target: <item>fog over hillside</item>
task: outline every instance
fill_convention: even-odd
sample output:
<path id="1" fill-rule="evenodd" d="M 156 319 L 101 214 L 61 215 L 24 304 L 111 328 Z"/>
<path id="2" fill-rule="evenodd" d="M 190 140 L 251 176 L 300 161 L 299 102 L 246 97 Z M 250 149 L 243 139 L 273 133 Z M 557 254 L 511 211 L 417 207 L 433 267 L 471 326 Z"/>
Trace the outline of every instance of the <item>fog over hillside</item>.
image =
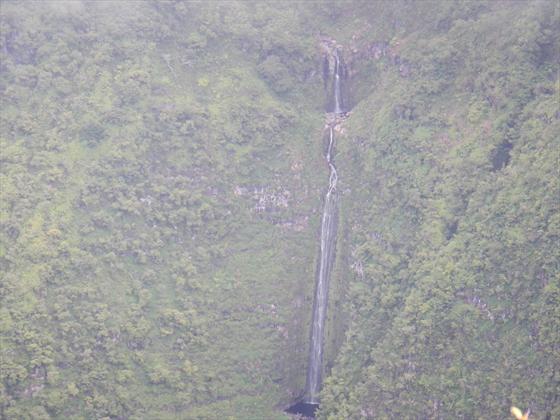
<path id="1" fill-rule="evenodd" d="M 46 1 L 2 0 L 0 8 L 0 419 L 303 419 L 507 419 L 513 405 L 533 419 L 560 419 L 560 52 L 560 9 L 556 1 L 262 1 Z"/>

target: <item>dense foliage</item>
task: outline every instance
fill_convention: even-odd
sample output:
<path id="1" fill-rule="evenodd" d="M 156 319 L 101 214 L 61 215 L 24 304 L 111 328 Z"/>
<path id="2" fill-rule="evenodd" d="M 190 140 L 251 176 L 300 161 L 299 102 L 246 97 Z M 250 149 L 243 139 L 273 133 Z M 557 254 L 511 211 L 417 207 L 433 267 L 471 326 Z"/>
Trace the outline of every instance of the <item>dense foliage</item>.
<path id="1" fill-rule="evenodd" d="M 368 80 L 373 86 L 353 110 L 339 144 L 340 180 L 347 188 L 343 201 L 353 273 L 344 302 L 349 318 L 345 341 L 323 393 L 322 417 L 332 419 L 369 418 L 505 418 L 511 403 L 530 408 L 535 418 L 560 418 L 560 336 L 559 173 L 560 129 L 558 59 L 559 36 L 558 9 L 553 3 L 510 3 L 505 4 L 453 4 L 437 13 L 437 4 L 422 3 L 413 22 L 408 10 L 395 10 L 392 19 L 402 23 L 390 33 L 389 44 L 360 72 L 373 76 Z"/>
<path id="2" fill-rule="evenodd" d="M 560 276 L 559 151 L 558 7 L 555 2 L 323 2 L 3 1 L 1 5 L 0 70 L 0 270 L 0 417 L 23 419 L 72 418 L 125 418 L 262 419 L 287 418 L 281 411 L 303 391 L 322 193 L 328 171 L 321 157 L 324 102 L 320 41 L 330 36 L 342 44 L 350 78 L 347 84 L 354 108 L 337 133 L 340 198 L 340 230 L 329 312 L 328 375 L 322 395 L 321 418 L 502 418 L 513 404 L 531 409 L 535 418 L 560 418 Z"/>
<path id="3" fill-rule="evenodd" d="M 0 418 L 168 418 L 283 417 L 276 407 L 293 399 L 302 387 L 307 331 L 308 306 L 301 299 L 312 292 L 315 237 L 323 171 L 320 143 L 313 141 L 322 128 L 320 77 L 305 82 L 315 63 L 313 34 L 300 33 L 306 26 L 263 4 L 258 14 L 249 5 L 225 3 L 200 8 L 197 2 L 2 2 L 1 134 L 2 180 L 0 322 L 2 341 Z M 279 70 L 271 68 L 281 57 L 284 64 Z"/>

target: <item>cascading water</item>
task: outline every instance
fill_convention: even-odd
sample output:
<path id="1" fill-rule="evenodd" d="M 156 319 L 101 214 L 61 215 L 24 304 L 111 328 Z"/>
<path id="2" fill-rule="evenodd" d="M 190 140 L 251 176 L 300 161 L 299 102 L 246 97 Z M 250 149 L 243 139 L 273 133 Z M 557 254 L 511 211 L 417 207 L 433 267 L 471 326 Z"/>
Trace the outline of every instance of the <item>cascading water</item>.
<path id="1" fill-rule="evenodd" d="M 336 188 L 338 177 L 333 157 L 334 141 L 334 126 L 329 125 L 329 142 L 326 155 L 326 159 L 329 166 L 329 186 L 325 196 L 321 227 L 321 236 L 320 253 L 312 321 L 311 339 L 305 396 L 305 402 L 312 404 L 319 404 L 318 395 L 320 391 L 322 375 L 324 330 L 328 303 L 328 293 L 331 270 L 333 265 L 336 236 L 337 220 Z"/>
<path id="2" fill-rule="evenodd" d="M 334 161 L 335 137 L 335 127 L 346 112 L 343 97 L 343 79 L 346 73 L 337 49 L 329 53 L 331 58 L 334 63 L 332 75 L 332 101 L 329 101 L 327 118 L 328 128 L 328 145 L 325 156 L 329 169 L 329 179 L 328 188 L 324 198 L 324 204 L 321 225 L 320 252 L 316 276 L 316 284 L 311 327 L 311 335 L 306 386 L 303 400 L 288 409 L 287 413 L 302 414 L 306 417 L 314 417 L 315 410 L 319 407 L 319 395 L 322 383 L 324 343 L 324 335 L 328 303 L 329 281 L 335 257 L 335 250 L 337 227 L 337 196 L 336 191 L 338 176 Z M 325 57 L 323 65 L 323 76 L 330 79 L 329 70 L 329 58 Z"/>
<path id="3" fill-rule="evenodd" d="M 341 84 L 342 86 L 343 72 L 344 69 L 341 63 L 338 50 L 335 50 L 333 55 L 334 55 L 333 89 L 334 101 L 334 113 L 337 115 L 344 113 L 344 106 L 341 91 L 342 91 Z"/>

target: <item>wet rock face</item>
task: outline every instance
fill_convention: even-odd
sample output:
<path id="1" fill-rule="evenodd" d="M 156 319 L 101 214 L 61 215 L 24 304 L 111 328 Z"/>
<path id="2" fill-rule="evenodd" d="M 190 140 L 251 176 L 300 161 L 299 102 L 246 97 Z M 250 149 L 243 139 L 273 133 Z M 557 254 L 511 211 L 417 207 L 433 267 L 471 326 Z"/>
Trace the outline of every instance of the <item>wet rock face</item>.
<path id="1" fill-rule="evenodd" d="M 326 40 L 321 42 L 321 48 L 323 53 L 322 66 L 322 74 L 324 87 L 327 94 L 326 111 L 341 114 L 347 110 L 348 106 L 348 98 L 347 80 L 349 76 L 348 67 L 344 61 L 342 52 L 343 48 L 335 42 Z"/>
<path id="2" fill-rule="evenodd" d="M 345 48 L 334 40 L 329 38 L 322 38 L 320 42 L 320 50 L 322 54 L 322 73 L 324 79 L 331 80 L 334 74 L 337 56 L 340 60 L 342 64 L 341 68 L 342 72 L 341 76 L 345 78 L 348 76 L 347 65 L 342 58 Z M 330 89 L 330 85 L 325 85 L 326 89 Z"/>
<path id="3" fill-rule="evenodd" d="M 323 57 L 322 72 L 322 77 L 324 85 L 325 90 L 326 90 L 328 86 L 328 82 L 330 78 L 330 69 L 331 65 L 330 63 L 329 56 L 325 54 Z"/>

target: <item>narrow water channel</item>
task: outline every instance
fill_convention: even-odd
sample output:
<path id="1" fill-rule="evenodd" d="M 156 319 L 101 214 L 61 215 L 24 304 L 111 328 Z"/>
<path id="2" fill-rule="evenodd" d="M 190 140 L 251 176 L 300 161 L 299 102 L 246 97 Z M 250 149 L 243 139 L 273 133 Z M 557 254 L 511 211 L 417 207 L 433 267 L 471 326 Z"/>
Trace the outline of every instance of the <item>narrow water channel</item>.
<path id="1" fill-rule="evenodd" d="M 326 149 L 325 158 L 329 168 L 328 186 L 325 195 L 321 222 L 320 245 L 320 251 L 316 275 L 316 283 L 312 317 L 307 377 L 303 400 L 291 407 L 288 412 L 313 418 L 316 410 L 319 405 L 319 394 L 322 386 L 325 327 L 327 316 L 329 285 L 332 270 L 335 258 L 335 250 L 338 219 L 337 190 L 338 175 L 334 160 L 335 144 L 335 127 L 345 112 L 342 88 L 344 69 L 337 48 L 332 53 L 333 68 L 332 75 L 332 107 L 327 114 L 328 136 L 328 145 Z"/>
<path id="2" fill-rule="evenodd" d="M 334 162 L 333 153 L 335 138 L 332 124 L 329 128 L 329 139 L 326 157 L 329 168 L 329 184 L 324 200 L 321 228 L 319 264 L 317 274 L 311 329 L 311 335 L 309 359 L 305 395 L 305 402 L 312 404 L 318 404 L 322 378 L 325 323 L 328 303 L 329 282 L 335 255 L 335 249 L 337 222 L 337 205 L 336 188 L 338 176 Z"/>

